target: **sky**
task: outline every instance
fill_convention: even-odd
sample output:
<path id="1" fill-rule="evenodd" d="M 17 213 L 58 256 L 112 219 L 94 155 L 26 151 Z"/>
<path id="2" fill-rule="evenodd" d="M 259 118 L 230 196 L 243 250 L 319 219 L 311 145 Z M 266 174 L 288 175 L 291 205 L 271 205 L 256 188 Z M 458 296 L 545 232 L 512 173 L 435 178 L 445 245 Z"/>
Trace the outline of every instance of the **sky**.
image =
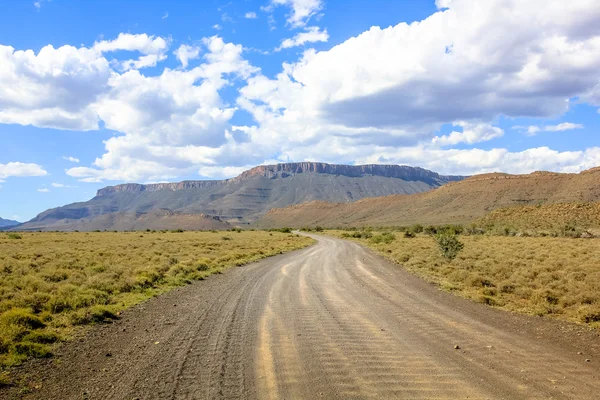
<path id="1" fill-rule="evenodd" d="M 399 164 L 423 167 L 443 174 L 467 175 L 490 172 L 529 173 L 539 170 L 574 173 L 600 165 L 600 8 L 595 0 L 369 0 L 279 0 L 125 1 L 27 0 L 3 2 L 0 17 L 0 217 L 26 221 L 48 208 L 92 198 L 100 187 L 127 182 L 139 183 L 228 178 L 257 165 L 284 162 L 315 161 L 348 164 Z"/>

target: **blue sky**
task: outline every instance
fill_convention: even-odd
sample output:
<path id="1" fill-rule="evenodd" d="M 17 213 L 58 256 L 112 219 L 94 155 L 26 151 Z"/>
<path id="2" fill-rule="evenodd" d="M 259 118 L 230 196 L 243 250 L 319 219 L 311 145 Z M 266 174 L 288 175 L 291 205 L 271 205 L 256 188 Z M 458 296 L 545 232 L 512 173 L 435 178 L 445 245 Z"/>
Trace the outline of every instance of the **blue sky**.
<path id="1" fill-rule="evenodd" d="M 473 174 L 493 171 L 528 173 L 537 170 L 576 172 L 600 165 L 600 36 L 598 7 L 593 0 L 554 1 L 464 0 L 373 1 L 321 0 L 82 2 L 73 0 L 4 2 L 0 19 L 0 217 L 26 221 L 45 209 L 92 198 L 98 188 L 124 182 L 147 182 L 228 178 L 257 164 L 309 160 L 339 163 L 395 163 L 419 166 L 447 174 Z"/>

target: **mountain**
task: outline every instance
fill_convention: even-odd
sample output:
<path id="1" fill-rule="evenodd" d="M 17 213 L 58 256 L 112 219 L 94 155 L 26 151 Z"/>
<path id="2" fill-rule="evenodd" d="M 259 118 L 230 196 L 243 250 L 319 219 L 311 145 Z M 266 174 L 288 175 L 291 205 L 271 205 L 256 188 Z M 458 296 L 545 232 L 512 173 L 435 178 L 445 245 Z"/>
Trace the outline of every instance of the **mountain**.
<path id="1" fill-rule="evenodd" d="M 357 166 L 304 162 L 261 166 L 253 168 L 232 179 L 203 181 L 186 181 L 177 183 L 139 184 L 124 184 L 100 189 L 95 197 L 89 201 L 48 210 L 18 228 L 32 230 L 69 230 L 114 229 L 119 219 L 116 213 L 123 213 L 136 220 L 135 229 L 145 229 L 148 222 L 143 222 L 140 216 L 158 210 L 166 210 L 178 214 L 162 217 L 161 223 L 176 215 L 194 215 L 203 214 L 217 217 L 222 221 L 238 224 L 245 224 L 255 221 L 270 209 L 312 201 L 348 202 L 365 198 L 395 194 L 409 194 L 427 191 L 445 184 L 463 179 L 459 176 L 444 176 L 421 168 L 393 165 L 367 165 Z"/>
<path id="2" fill-rule="evenodd" d="M 20 224 L 20 222 L 12 220 L 0 218 L 0 228 L 6 228 L 18 225 Z"/>
<path id="3" fill-rule="evenodd" d="M 396 195 L 362 200 L 343 204 L 319 201 L 271 210 L 257 224 L 262 227 L 292 226 L 296 227 L 321 225 L 325 227 L 364 226 L 398 226 L 418 223 L 425 224 L 466 223 L 481 217 L 495 209 L 520 205 L 593 202 L 600 200 L 600 167 L 577 174 L 564 174 L 545 172 L 537 172 L 526 175 L 513 175 L 498 173 L 473 176 L 459 182 L 450 183 L 428 192 L 409 195 Z"/>

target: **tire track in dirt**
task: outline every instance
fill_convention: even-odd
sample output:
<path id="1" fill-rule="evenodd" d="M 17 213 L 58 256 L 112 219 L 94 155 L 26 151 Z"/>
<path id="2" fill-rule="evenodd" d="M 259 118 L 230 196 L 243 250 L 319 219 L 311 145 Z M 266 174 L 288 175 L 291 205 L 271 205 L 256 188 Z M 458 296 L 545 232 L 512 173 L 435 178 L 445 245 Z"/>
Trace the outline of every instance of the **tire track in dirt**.
<path id="1" fill-rule="evenodd" d="M 125 312 L 121 320 L 109 325 L 93 327 L 83 338 L 62 345 L 56 361 L 33 361 L 20 371 L 40 387 L 24 397 L 42 399 L 314 399 L 362 399 L 377 398 L 422 399 L 596 399 L 600 389 L 600 340 L 597 332 L 570 324 L 507 313 L 452 296 L 389 263 L 355 243 L 322 236 L 312 236 L 319 241 L 312 247 L 238 268 L 166 294 Z M 20 398 L 16 389 L 0 391 L 0 398 Z"/>

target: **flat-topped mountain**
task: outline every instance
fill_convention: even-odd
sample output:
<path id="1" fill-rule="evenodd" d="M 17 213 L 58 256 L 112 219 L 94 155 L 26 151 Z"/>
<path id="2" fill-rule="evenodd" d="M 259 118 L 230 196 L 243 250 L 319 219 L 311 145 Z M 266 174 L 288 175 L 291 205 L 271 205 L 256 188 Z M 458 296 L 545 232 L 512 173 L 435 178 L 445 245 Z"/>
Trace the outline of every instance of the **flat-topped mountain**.
<path id="1" fill-rule="evenodd" d="M 600 201 L 600 167 L 576 174 L 540 172 L 524 175 L 514 175 L 499 173 L 476 175 L 458 182 L 453 182 L 428 192 L 408 195 L 396 195 L 365 199 L 350 203 L 341 203 L 318 201 L 271 210 L 257 224 L 262 227 L 290 226 L 295 227 L 321 225 L 325 227 L 364 226 L 399 226 L 417 223 L 426 224 L 465 223 L 477 219 L 496 209 L 515 206 L 568 203 L 583 203 Z"/>
<path id="2" fill-rule="evenodd" d="M 92 226 L 96 229 L 114 229 L 116 218 L 107 218 L 106 214 L 123 213 L 133 213 L 139 217 L 127 217 L 136 221 L 135 229 L 143 229 L 139 215 L 158 210 L 166 210 L 183 215 L 194 215 L 201 214 L 218 217 L 219 221 L 240 224 L 253 222 L 272 208 L 281 207 L 313 201 L 348 202 L 366 198 L 396 194 L 408 194 L 424 192 L 448 183 L 463 180 L 462 176 L 444 176 L 421 168 L 393 165 L 336 165 L 311 162 L 257 166 L 233 178 L 224 180 L 185 181 L 176 183 L 140 184 L 130 183 L 100 189 L 95 197 L 89 201 L 48 210 L 23 225 L 18 229 L 47 229 L 84 230 Z"/>

